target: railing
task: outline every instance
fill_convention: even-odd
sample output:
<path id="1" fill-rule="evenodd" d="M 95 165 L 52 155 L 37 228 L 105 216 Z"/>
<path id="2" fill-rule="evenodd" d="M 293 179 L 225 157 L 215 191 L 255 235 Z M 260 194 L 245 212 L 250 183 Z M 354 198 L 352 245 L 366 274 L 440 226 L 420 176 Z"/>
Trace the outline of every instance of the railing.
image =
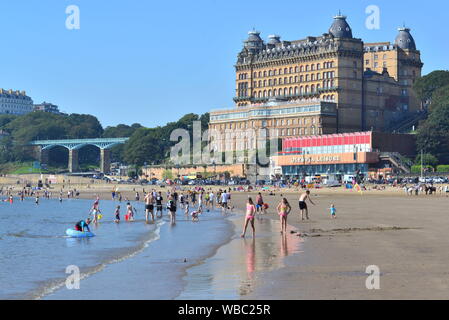
<path id="1" fill-rule="evenodd" d="M 411 168 L 413 164 L 412 162 L 406 159 L 401 155 L 399 153 L 393 152 L 385 152 L 380 154 L 380 158 L 383 158 L 389 160 L 393 165 L 402 170 L 406 173 L 410 173 L 411 172 Z"/>

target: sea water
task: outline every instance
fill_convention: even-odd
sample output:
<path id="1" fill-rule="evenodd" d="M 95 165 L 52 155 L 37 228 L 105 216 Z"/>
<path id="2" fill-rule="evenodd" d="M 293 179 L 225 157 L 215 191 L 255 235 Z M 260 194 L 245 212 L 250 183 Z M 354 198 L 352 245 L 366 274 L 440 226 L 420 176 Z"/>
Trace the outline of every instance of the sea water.
<path id="1" fill-rule="evenodd" d="M 233 233 L 233 225 L 218 211 L 205 212 L 200 218 L 200 222 L 192 222 L 190 217 L 178 209 L 176 225 L 171 225 L 165 210 L 163 218 L 157 220 L 155 224 L 145 224 L 143 203 L 132 202 L 137 211 L 136 222 L 113 223 L 115 207 L 121 205 L 122 219 L 126 211 L 126 202 L 100 201 L 100 208 L 104 218 L 96 225 L 91 225 L 91 231 L 97 235 L 93 238 L 78 239 L 68 238 L 65 234 L 65 230 L 74 226 L 79 220 L 86 219 L 94 200 L 64 199 L 61 204 L 58 200 L 41 199 L 39 205 L 35 204 L 34 199 L 27 199 L 22 202 L 16 199 L 12 205 L 6 202 L 0 202 L 0 299 L 173 299 L 180 293 L 185 285 L 182 279 L 188 267 L 199 263 L 216 251 L 221 244 L 228 242 Z M 77 266 L 81 273 L 80 289 L 71 290 L 66 287 L 67 266 Z"/>

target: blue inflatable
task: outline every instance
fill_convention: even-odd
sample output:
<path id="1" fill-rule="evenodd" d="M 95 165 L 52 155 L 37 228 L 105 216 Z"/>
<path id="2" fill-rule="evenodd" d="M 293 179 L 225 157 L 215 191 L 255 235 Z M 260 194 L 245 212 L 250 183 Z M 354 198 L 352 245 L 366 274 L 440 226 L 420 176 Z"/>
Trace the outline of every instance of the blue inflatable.
<path id="1" fill-rule="evenodd" d="M 96 235 L 91 232 L 85 231 L 84 232 L 75 230 L 73 229 L 68 229 L 67 228 L 66 233 L 69 237 L 76 238 L 88 238 L 93 237 Z"/>

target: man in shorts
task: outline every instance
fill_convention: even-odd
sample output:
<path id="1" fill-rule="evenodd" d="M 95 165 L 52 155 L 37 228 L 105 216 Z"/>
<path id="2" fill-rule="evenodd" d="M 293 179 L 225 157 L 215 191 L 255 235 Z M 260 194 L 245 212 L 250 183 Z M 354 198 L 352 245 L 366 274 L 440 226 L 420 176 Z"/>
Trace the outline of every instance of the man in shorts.
<path id="1" fill-rule="evenodd" d="M 301 194 L 301 195 L 299 199 L 299 207 L 301 215 L 302 220 L 306 220 L 304 218 L 304 213 L 305 211 L 306 219 L 309 220 L 307 203 L 305 202 L 308 200 L 314 205 L 316 204 L 311 200 L 310 196 L 310 192 L 308 189 L 305 193 Z"/>
<path id="2" fill-rule="evenodd" d="M 148 223 L 149 214 L 151 214 L 151 218 L 153 223 L 154 221 L 154 198 L 152 193 L 151 192 L 145 195 L 145 215 L 146 223 Z"/>

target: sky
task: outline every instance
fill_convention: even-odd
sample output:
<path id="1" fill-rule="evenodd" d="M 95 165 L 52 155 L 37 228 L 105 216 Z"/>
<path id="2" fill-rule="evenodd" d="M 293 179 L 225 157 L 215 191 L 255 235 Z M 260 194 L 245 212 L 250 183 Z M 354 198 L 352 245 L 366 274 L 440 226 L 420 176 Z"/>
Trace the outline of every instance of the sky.
<path id="1" fill-rule="evenodd" d="M 449 43 L 446 26 L 449 2 L 441 0 L 415 1 L 387 1 L 381 0 L 359 1 L 337 1 L 269 0 L 202 0 L 198 1 L 100 0 L 9 0 L 2 2 L 0 13 L 1 47 L 0 88 L 26 91 L 35 103 L 50 102 L 59 106 L 62 111 L 69 113 L 86 113 L 95 115 L 104 126 L 139 123 L 145 126 L 152 127 L 175 121 L 188 112 L 201 114 L 214 109 L 232 108 L 235 89 L 235 75 L 234 64 L 249 30 L 257 29 L 265 41 L 270 34 L 278 34 L 285 40 L 296 40 L 311 36 L 319 36 L 328 31 L 335 15 L 340 11 L 347 16 L 354 36 L 368 42 L 394 41 L 398 28 L 404 24 L 410 27 L 425 64 L 423 74 L 436 70 L 449 70 Z M 81 28 L 73 30 L 66 29 L 66 8 L 71 5 L 79 6 Z M 376 5 L 380 11 L 380 28 L 375 30 L 368 29 L 365 23 L 369 15 L 365 9 L 370 5 Z"/>

